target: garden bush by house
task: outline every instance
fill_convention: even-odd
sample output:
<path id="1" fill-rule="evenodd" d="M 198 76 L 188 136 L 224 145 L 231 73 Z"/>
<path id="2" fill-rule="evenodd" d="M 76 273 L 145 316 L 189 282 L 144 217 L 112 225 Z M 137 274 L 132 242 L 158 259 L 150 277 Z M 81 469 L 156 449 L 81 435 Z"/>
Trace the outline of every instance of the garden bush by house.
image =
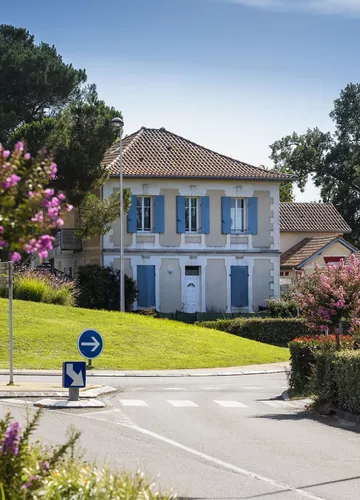
<path id="1" fill-rule="evenodd" d="M 44 270 L 34 270 L 27 268 L 21 267 L 15 270 L 14 281 L 14 299 L 30 301 L 69 306 L 75 306 L 77 293 L 77 289 L 75 283 L 55 276 L 48 271 Z M 4 298 L 8 296 L 8 289 L 2 288 L 0 291 L 0 297 Z"/>
<path id="2" fill-rule="evenodd" d="M 18 422 L 14 421 L 9 413 L 0 421 L 0 500 L 28 500 L 32 499 L 57 500 L 86 500 L 90 499 L 105 500 L 137 500 L 143 498 L 150 500 L 170 500 L 175 497 L 168 495 L 163 495 L 155 491 L 144 479 L 140 472 L 135 477 L 110 471 L 110 469 L 85 463 L 76 451 L 76 446 L 80 433 L 72 431 L 67 442 L 63 445 L 52 448 L 45 448 L 39 444 L 31 445 L 30 440 L 41 416 L 40 409 L 22 431 Z"/>
<path id="3" fill-rule="evenodd" d="M 231 334 L 261 342 L 281 347 L 287 347 L 289 342 L 297 337 L 307 335 L 311 333 L 303 320 L 293 318 L 289 319 L 277 318 L 250 318 L 248 319 L 238 318 L 233 320 L 220 320 L 199 322 L 198 326 L 224 331 Z"/>
<path id="4" fill-rule="evenodd" d="M 89 265 L 79 266 L 77 272 L 77 277 L 76 282 L 79 292 L 77 299 L 77 303 L 79 307 L 91 309 L 119 310 L 120 296 L 120 271 L 110 267 L 102 267 L 98 265 L 87 264 Z M 132 307 L 137 295 L 136 282 L 125 274 L 125 307 L 126 311 L 131 311 Z"/>
<path id="5" fill-rule="evenodd" d="M 280 318 L 293 318 L 297 317 L 297 305 L 294 299 L 286 298 L 281 298 L 279 299 L 270 299 L 267 301 L 268 305 L 268 310 L 270 313 L 271 317 Z"/>
<path id="6" fill-rule="evenodd" d="M 336 339 L 334 334 L 327 337 L 324 335 L 316 335 L 297 338 L 289 343 L 290 353 L 290 361 L 291 369 L 289 377 L 289 386 L 291 393 L 295 395 L 320 394 L 324 395 L 328 390 L 328 383 L 330 376 L 330 364 L 336 350 Z M 348 335 L 346 336 L 341 336 L 340 343 L 341 349 L 348 350 L 356 349 L 358 345 L 356 339 L 352 336 Z"/>

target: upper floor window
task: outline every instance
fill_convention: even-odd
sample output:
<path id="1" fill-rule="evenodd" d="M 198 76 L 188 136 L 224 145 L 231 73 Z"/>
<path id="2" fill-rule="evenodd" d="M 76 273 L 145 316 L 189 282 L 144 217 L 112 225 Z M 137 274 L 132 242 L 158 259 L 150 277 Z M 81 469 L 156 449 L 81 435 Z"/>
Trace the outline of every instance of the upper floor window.
<path id="1" fill-rule="evenodd" d="M 137 231 L 144 231 L 148 232 L 152 231 L 152 201 L 151 197 L 145 196 L 137 196 L 136 199 Z"/>
<path id="2" fill-rule="evenodd" d="M 194 197 L 185 197 L 185 232 L 199 232 L 199 207 L 198 198 Z"/>
<path id="3" fill-rule="evenodd" d="M 231 222 L 231 232 L 238 233 L 242 232 L 246 232 L 247 228 L 247 203 L 245 198 L 231 198 L 230 212 Z"/>

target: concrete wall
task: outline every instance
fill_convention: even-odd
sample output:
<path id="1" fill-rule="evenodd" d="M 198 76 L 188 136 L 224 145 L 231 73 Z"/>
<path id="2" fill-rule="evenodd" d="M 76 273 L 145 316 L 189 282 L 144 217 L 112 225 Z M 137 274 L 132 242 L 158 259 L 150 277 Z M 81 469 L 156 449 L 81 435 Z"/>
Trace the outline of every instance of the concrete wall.
<path id="1" fill-rule="evenodd" d="M 181 271 L 179 263 L 179 259 L 173 258 L 161 258 L 160 275 L 160 305 L 161 312 L 167 313 L 170 312 L 174 312 L 177 310 L 181 310 L 182 306 L 181 287 Z"/>
<path id="2" fill-rule="evenodd" d="M 176 212 L 176 197 L 180 194 L 178 189 L 166 189 L 164 188 L 160 190 L 160 195 L 163 195 L 165 198 L 165 232 L 159 235 L 159 242 L 161 246 L 168 247 L 179 247 L 181 242 L 181 235 L 176 232 L 176 219 L 177 221 Z"/>
<path id="3" fill-rule="evenodd" d="M 225 259 L 208 259 L 206 267 L 205 279 L 206 281 L 205 285 L 206 295 L 206 310 L 209 312 L 226 312 L 227 308 L 227 272 L 225 264 Z"/>
<path id="4" fill-rule="evenodd" d="M 214 189 L 208 189 L 206 195 L 210 197 L 210 233 L 205 235 L 205 243 L 207 247 L 221 247 L 225 246 L 227 240 L 226 235 L 222 234 L 222 228 L 221 205 L 221 198 L 226 195 L 224 190 Z"/>
<path id="5" fill-rule="evenodd" d="M 324 237 L 330 237 L 343 236 L 342 234 L 331 232 L 290 232 L 280 231 L 280 248 L 281 252 L 284 252 L 305 238 Z"/>
<path id="6" fill-rule="evenodd" d="M 120 223 L 118 218 L 112 225 L 111 228 L 110 241 L 115 247 L 119 247 L 120 245 Z M 126 247 L 131 245 L 132 241 L 132 233 L 128 233 L 127 228 L 127 216 L 128 215 L 124 214 L 124 246 Z M 114 193 L 119 192 L 119 188 L 113 188 L 112 191 Z"/>
<path id="7" fill-rule="evenodd" d="M 274 295 L 273 286 L 274 280 L 274 276 L 271 275 L 274 274 L 274 265 L 270 259 L 257 259 L 255 258 L 252 278 L 253 300 L 253 310 L 257 311 L 259 306 L 266 306 L 266 300 Z"/>
<path id="8" fill-rule="evenodd" d="M 133 271 L 130 258 L 125 258 L 124 261 L 124 273 L 129 277 L 133 277 Z M 120 258 L 115 258 L 113 261 L 113 267 L 116 269 L 120 269 Z"/>
<path id="9" fill-rule="evenodd" d="M 269 248 L 274 242 L 273 232 L 274 230 L 274 222 L 273 224 L 274 213 L 271 209 L 273 202 L 270 191 L 265 191 L 255 190 L 253 196 L 258 198 L 258 230 L 257 234 L 252 236 L 253 248 Z"/>

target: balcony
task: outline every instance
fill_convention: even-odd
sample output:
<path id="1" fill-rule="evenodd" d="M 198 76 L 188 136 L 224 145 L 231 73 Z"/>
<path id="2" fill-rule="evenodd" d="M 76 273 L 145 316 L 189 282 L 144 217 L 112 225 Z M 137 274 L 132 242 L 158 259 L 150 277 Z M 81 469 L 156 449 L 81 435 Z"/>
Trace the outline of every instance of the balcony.
<path id="1" fill-rule="evenodd" d="M 76 237 L 75 233 L 75 229 L 60 229 L 56 234 L 55 247 L 59 248 L 63 251 L 73 251 L 73 252 L 82 250 L 82 241 Z"/>

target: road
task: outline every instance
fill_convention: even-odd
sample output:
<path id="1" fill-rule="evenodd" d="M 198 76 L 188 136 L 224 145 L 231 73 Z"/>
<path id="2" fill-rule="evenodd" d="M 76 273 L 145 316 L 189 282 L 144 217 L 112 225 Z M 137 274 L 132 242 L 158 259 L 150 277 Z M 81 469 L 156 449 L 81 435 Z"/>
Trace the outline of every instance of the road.
<path id="1" fill-rule="evenodd" d="M 132 471 L 140 468 L 163 489 L 170 487 L 184 499 L 238 500 L 242 499 L 297 500 L 303 499 L 352 500 L 360 498 L 360 437 L 356 426 L 324 417 L 319 417 L 305 412 L 301 403 L 274 400 L 286 387 L 286 374 L 235 377 L 207 377 L 92 379 L 91 383 L 104 383 L 117 387 L 119 391 L 106 398 L 107 407 L 101 410 L 65 411 L 48 411 L 44 414 L 38 434 L 48 442 L 61 442 L 64 438 L 67 426 L 73 424 L 82 431 L 81 444 L 92 458 Z M 20 404 L 1 401 L 0 416 L 9 406 L 15 416 L 24 419 L 25 409 Z M 50 381 L 55 379 L 40 377 L 32 381 Z"/>

